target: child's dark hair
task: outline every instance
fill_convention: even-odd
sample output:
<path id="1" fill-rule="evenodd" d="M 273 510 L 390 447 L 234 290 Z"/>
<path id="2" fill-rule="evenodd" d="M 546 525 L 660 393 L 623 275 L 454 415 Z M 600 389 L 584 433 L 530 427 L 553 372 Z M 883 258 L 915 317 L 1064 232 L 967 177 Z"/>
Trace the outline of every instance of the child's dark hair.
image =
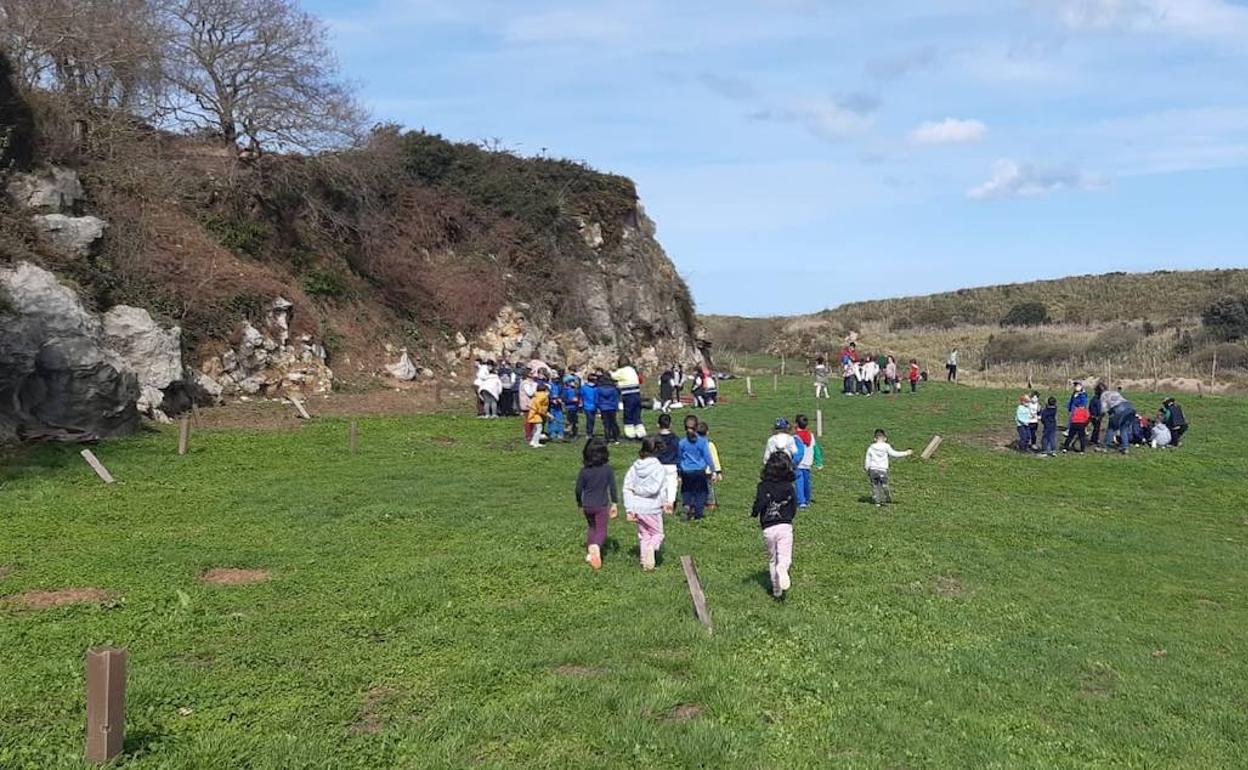
<path id="1" fill-rule="evenodd" d="M 795 418 L 795 423 L 798 428 L 805 430 L 808 426 L 808 419 L 806 415 L 802 414 L 798 414 Z"/>
<path id="2" fill-rule="evenodd" d="M 609 459 L 609 452 L 608 445 L 605 439 L 596 437 L 589 440 L 583 448 L 583 463 L 584 467 L 599 467 L 607 464 Z"/>
<path id="3" fill-rule="evenodd" d="M 823 356 L 818 356 L 816 359 L 816 363 L 821 365 L 825 363 L 825 360 Z"/>
<path id="4" fill-rule="evenodd" d="M 790 457 L 783 451 L 775 451 L 769 457 L 763 467 L 760 478 L 765 482 L 792 482 L 796 478 Z"/>
<path id="5" fill-rule="evenodd" d="M 1056 406 L 1057 402 L 1055 397 L 1050 396 L 1047 401 L 1047 406 Z"/>
<path id="6" fill-rule="evenodd" d="M 709 431 L 709 424 L 705 422 L 699 422 L 696 427 L 696 431 L 699 435 L 704 436 L 708 435 Z"/>
<path id="7" fill-rule="evenodd" d="M 639 453 L 639 458 L 643 459 L 655 457 L 660 453 L 659 443 L 657 437 L 645 437 L 641 443 Z"/>
<path id="8" fill-rule="evenodd" d="M 658 426 L 662 429 L 670 429 L 672 421 L 670 413 L 661 413 L 658 418 Z"/>
<path id="9" fill-rule="evenodd" d="M 691 429 L 696 431 L 698 420 L 697 416 L 691 414 L 684 417 L 684 427 L 687 432 Z"/>
<path id="10" fill-rule="evenodd" d="M 536 389 L 538 391 L 548 391 L 549 389 L 546 383 L 542 382 L 538 382 Z"/>
<path id="11" fill-rule="evenodd" d="M 885 430 L 881 428 L 877 428 L 874 432 L 874 438 L 877 439 L 883 438 L 887 438 L 887 434 Z"/>

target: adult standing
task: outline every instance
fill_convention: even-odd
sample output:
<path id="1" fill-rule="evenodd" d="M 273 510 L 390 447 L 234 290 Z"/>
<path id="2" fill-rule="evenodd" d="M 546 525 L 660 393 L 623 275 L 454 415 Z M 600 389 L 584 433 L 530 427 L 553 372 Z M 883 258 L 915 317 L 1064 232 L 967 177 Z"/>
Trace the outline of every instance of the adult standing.
<path id="1" fill-rule="evenodd" d="M 947 382 L 957 383 L 959 352 L 955 347 L 949 354 L 946 365 L 947 373 Z"/>
<path id="2" fill-rule="evenodd" d="M 500 416 L 512 416 L 515 412 L 515 406 L 513 386 L 515 375 L 508 361 L 502 360 L 499 365 L 497 373 L 499 377 L 501 387 L 498 412 Z"/>
<path id="3" fill-rule="evenodd" d="M 669 368 L 663 372 L 660 378 L 659 396 L 660 410 L 665 413 L 670 411 L 673 405 L 675 396 L 675 372 Z"/>
<path id="4" fill-rule="evenodd" d="M 683 365 L 677 364 L 674 370 L 673 389 L 674 387 L 674 398 L 677 403 L 681 402 L 683 395 L 683 391 L 686 384 L 686 376 L 684 372 Z"/>
<path id="5" fill-rule="evenodd" d="M 1116 389 L 1106 390 L 1101 399 L 1102 403 L 1102 410 L 1108 417 L 1108 429 L 1105 433 L 1102 442 L 1102 448 L 1108 450 L 1113 442 L 1113 437 L 1117 435 L 1119 442 L 1119 452 L 1125 454 L 1129 451 L 1134 424 L 1138 424 L 1138 419 L 1134 405 L 1122 395 L 1120 391 Z"/>
<path id="6" fill-rule="evenodd" d="M 610 374 L 619 389 L 624 422 L 623 432 L 627 439 L 639 441 L 646 437 L 646 429 L 642 418 L 641 397 L 641 377 L 628 359 L 620 359 L 619 368 Z"/>
<path id="7" fill-rule="evenodd" d="M 884 378 L 889 387 L 889 394 L 896 395 L 899 391 L 899 380 L 897 363 L 894 356 L 888 355 L 886 358 L 886 363 L 884 369 Z"/>
<path id="8" fill-rule="evenodd" d="M 499 400 L 502 393 L 502 386 L 501 379 L 492 366 L 488 366 L 485 375 L 478 377 L 476 384 L 483 406 L 483 414 L 478 418 L 489 419 L 497 419 L 499 415 Z"/>
<path id="9" fill-rule="evenodd" d="M 1099 444 L 1105 416 L 1103 409 L 1103 396 L 1106 389 L 1104 383 L 1098 382 L 1088 404 L 1089 415 L 1092 427 L 1089 443 L 1095 447 Z"/>

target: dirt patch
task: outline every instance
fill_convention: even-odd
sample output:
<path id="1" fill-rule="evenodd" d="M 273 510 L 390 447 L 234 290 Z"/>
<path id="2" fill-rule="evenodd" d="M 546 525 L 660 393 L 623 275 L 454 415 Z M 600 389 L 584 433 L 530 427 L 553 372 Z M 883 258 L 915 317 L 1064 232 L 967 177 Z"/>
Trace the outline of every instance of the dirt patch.
<path id="1" fill-rule="evenodd" d="M 431 441 L 438 446 L 448 447 L 453 446 L 458 443 L 458 439 L 450 436 L 443 435 L 432 437 Z"/>
<path id="2" fill-rule="evenodd" d="M 470 382 L 460 386 L 444 384 L 441 403 L 436 402 L 433 384 L 428 381 L 417 383 L 403 383 L 401 387 L 377 387 L 354 392 L 309 396 L 304 399 L 304 405 L 313 417 L 354 417 L 423 414 L 442 412 L 475 413 Z M 217 407 L 199 409 L 199 425 L 210 428 L 245 428 L 267 430 L 297 430 L 305 421 L 299 419 L 292 405 L 280 401 L 254 397 L 248 402 L 233 402 Z"/>
<path id="3" fill-rule="evenodd" d="M 86 604 L 104 604 L 112 600 L 113 596 L 110 592 L 96 588 L 71 588 L 65 589 L 42 591 L 29 591 L 3 599 L 3 604 L 29 609 L 49 609 L 64 606 Z"/>
<path id="4" fill-rule="evenodd" d="M 671 723 L 682 723 L 691 721 L 701 716 L 704 712 L 704 707 L 698 704 L 690 703 L 682 703 L 676 705 L 664 715 L 663 721 Z"/>
<path id="5" fill-rule="evenodd" d="M 355 735 L 374 735 L 381 732 L 386 726 L 386 721 L 382 713 L 387 704 L 391 702 L 398 696 L 398 692 L 392 688 L 380 686 L 371 689 L 367 692 L 359 708 L 356 718 L 348 728 L 349 733 Z"/>
<path id="6" fill-rule="evenodd" d="M 957 576 L 947 575 L 938 575 L 933 577 L 931 584 L 931 588 L 932 592 L 939 596 L 950 598 L 968 598 L 973 592 Z"/>
<path id="7" fill-rule="evenodd" d="M 199 576 L 199 580 L 204 583 L 216 585 L 244 585 L 265 582 L 270 579 L 270 573 L 265 569 L 213 568 L 204 572 Z"/>
<path id="8" fill-rule="evenodd" d="M 1222 605 L 1218 601 L 1205 597 L 1195 599 L 1196 606 L 1203 610 L 1217 611 L 1222 609 Z"/>
<path id="9" fill-rule="evenodd" d="M 1152 651 L 1151 655 L 1154 659 L 1158 659 L 1165 658 L 1168 654 L 1167 650 L 1163 649 L 1156 649 Z"/>
<path id="10" fill-rule="evenodd" d="M 978 448 L 1000 451 L 1013 451 L 1016 447 L 1018 438 L 1016 430 L 1005 428 L 991 428 L 958 436 L 959 440 L 966 445 Z"/>
<path id="11" fill-rule="evenodd" d="M 566 664 L 551 669 L 555 673 L 563 676 L 576 677 L 596 677 L 602 675 L 606 671 L 597 667 L 580 665 Z"/>
<path id="12" fill-rule="evenodd" d="M 4 566 L 0 566 L 0 579 L 4 579 L 11 575 L 14 571 L 13 567 Z"/>
<path id="13" fill-rule="evenodd" d="M 1115 697 L 1118 678 L 1118 674 L 1106 664 L 1095 664 L 1084 672 L 1081 678 L 1079 693 L 1082 697 L 1101 700 Z"/>

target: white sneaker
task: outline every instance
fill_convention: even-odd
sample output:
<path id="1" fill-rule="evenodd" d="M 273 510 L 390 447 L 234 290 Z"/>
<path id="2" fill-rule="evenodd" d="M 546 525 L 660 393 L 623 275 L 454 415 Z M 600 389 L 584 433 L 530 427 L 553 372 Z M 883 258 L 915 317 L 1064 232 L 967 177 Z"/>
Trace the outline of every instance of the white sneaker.
<path id="1" fill-rule="evenodd" d="M 787 571 L 779 572 L 779 586 L 782 592 L 788 591 L 791 587 L 791 580 Z"/>

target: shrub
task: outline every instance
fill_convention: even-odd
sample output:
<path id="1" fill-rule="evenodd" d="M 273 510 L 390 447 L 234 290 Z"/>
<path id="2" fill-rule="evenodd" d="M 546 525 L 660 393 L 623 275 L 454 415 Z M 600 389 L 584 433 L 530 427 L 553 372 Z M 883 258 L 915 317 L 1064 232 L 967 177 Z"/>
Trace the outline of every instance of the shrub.
<path id="1" fill-rule="evenodd" d="M 1052 335 L 1040 335 L 1016 332 L 1006 332 L 989 338 L 983 352 L 983 363 L 987 366 L 1005 363 L 1036 363 L 1049 364 L 1076 358 L 1079 351 L 1077 345 L 1068 339 Z"/>
<path id="2" fill-rule="evenodd" d="M 344 297 L 347 293 L 347 289 L 341 275 L 335 271 L 317 269 L 309 272 L 303 279 L 303 287 L 305 292 L 311 296 L 332 299 L 338 299 Z"/>
<path id="3" fill-rule="evenodd" d="M 1042 325 L 1049 321 L 1049 316 L 1047 308 L 1042 302 L 1030 301 L 1014 305 L 1000 321 L 1000 326 L 1026 327 Z"/>
<path id="4" fill-rule="evenodd" d="M 1192 354 L 1191 359 L 1192 363 L 1203 371 L 1210 369 L 1215 356 L 1217 360 L 1219 369 L 1248 369 L 1248 346 L 1235 343 L 1221 343 L 1200 349 Z"/>
<path id="5" fill-rule="evenodd" d="M 892 320 L 889 326 L 890 331 L 894 332 L 907 330 L 913 328 L 914 324 L 910 318 L 902 316 L 904 317 L 898 317 Z"/>
<path id="6" fill-rule="evenodd" d="M 1248 296 L 1222 297 L 1208 307 L 1202 315 L 1202 324 L 1214 338 L 1224 341 L 1234 341 L 1248 336 Z"/>
<path id="7" fill-rule="evenodd" d="M 1143 333 L 1134 327 L 1123 324 L 1118 326 L 1105 329 L 1097 334 L 1087 346 L 1086 351 L 1087 355 L 1095 357 L 1110 357 L 1131 351 L 1138 345 L 1143 338 Z"/>

